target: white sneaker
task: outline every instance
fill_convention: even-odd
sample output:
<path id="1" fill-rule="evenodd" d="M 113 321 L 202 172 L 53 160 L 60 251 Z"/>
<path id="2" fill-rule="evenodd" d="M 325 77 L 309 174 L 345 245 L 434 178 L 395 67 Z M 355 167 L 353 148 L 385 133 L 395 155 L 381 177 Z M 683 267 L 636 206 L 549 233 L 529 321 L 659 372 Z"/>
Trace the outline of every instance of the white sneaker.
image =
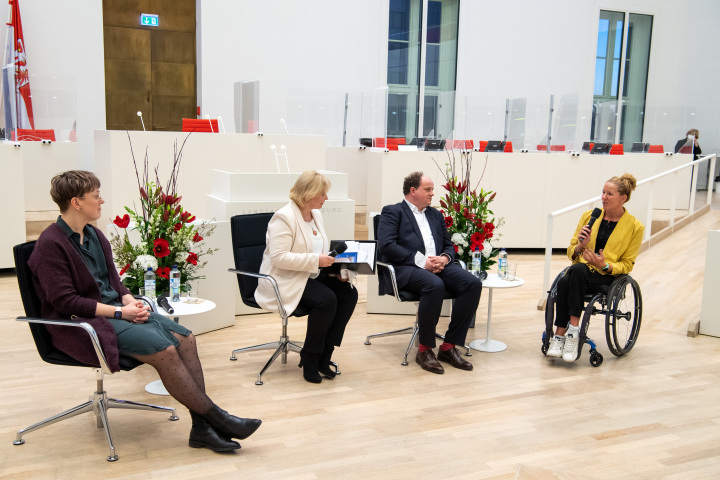
<path id="1" fill-rule="evenodd" d="M 574 362 L 577 358 L 578 354 L 579 340 L 579 334 L 574 334 L 568 333 L 566 336 L 566 340 L 564 345 L 562 357 L 564 361 L 569 362 Z"/>
<path id="2" fill-rule="evenodd" d="M 550 341 L 549 347 L 547 351 L 546 356 L 551 357 L 562 357 L 565 343 L 567 337 L 563 336 L 554 335 Z"/>

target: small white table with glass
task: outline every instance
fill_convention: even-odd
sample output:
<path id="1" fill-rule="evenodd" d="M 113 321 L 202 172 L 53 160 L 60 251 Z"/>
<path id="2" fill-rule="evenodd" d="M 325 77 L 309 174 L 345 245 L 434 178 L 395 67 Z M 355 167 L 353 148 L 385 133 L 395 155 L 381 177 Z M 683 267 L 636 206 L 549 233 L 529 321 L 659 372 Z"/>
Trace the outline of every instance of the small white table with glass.
<path id="1" fill-rule="evenodd" d="M 490 335 L 492 306 L 492 297 L 494 289 L 513 288 L 524 285 L 524 280 L 514 276 L 510 276 L 508 280 L 504 280 L 499 277 L 497 273 L 492 273 L 482 282 L 483 290 L 488 292 L 488 306 L 487 323 L 486 338 L 472 341 L 469 345 L 472 349 L 480 351 L 492 353 L 504 351 L 508 346 L 504 343 L 496 340 L 492 340 Z"/>
<path id="2" fill-rule="evenodd" d="M 181 317 L 199 314 L 208 312 L 216 308 L 216 304 L 209 300 L 203 299 L 199 299 L 192 297 L 181 297 L 179 302 L 175 302 L 169 301 L 170 306 L 174 309 L 173 313 L 168 313 L 161 307 L 157 304 L 157 313 L 173 318 L 178 324 Z M 159 395 L 169 395 L 161 380 L 156 380 L 146 385 L 145 390 L 149 393 Z"/>

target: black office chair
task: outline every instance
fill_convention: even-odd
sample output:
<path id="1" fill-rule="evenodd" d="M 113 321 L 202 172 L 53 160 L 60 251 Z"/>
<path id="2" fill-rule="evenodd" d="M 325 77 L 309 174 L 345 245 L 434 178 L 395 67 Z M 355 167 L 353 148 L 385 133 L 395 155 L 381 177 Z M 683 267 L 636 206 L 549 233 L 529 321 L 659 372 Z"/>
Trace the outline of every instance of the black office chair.
<path id="1" fill-rule="evenodd" d="M 116 399 L 108 397 L 103 385 L 104 373 L 111 374 L 98 337 L 93 327 L 89 323 L 41 319 L 41 304 L 33 283 L 32 274 L 27 264 L 36 242 L 32 241 L 17 245 L 13 248 L 17 278 L 26 317 L 17 317 L 17 321 L 28 322 L 39 355 L 45 362 L 57 365 L 89 367 L 96 370 L 97 378 L 97 388 L 88 401 L 77 406 L 18 431 L 14 445 L 21 445 L 25 443 L 22 435 L 86 412 L 94 412 L 97 418 L 97 428 L 103 428 L 110 448 L 110 454 L 106 459 L 111 462 L 118 460 L 111 434 L 107 414 L 108 409 L 116 408 L 146 410 L 170 413 L 170 420 L 178 420 L 175 409 L 167 407 Z M 72 327 L 84 330 L 88 335 L 97 355 L 100 368 L 80 362 L 55 348 L 46 325 L 54 325 Z M 120 355 L 120 368 L 128 372 L 143 363 L 133 358 Z M 82 340 L 82 334 L 78 329 L 78 341 Z"/>
<path id="2" fill-rule="evenodd" d="M 391 282 L 396 300 L 400 302 L 415 302 L 418 306 L 420 297 L 413 292 L 398 289 L 394 267 L 388 263 L 377 261 L 379 267 L 378 272 L 379 277 L 384 277 Z M 365 345 L 371 345 L 370 338 L 376 338 L 411 333 L 411 338 L 405 352 L 404 358 L 400 365 L 407 366 L 408 364 L 407 358 L 412 347 L 417 347 L 418 343 L 417 338 L 419 330 L 417 312 L 416 313 L 415 320 L 413 325 L 405 328 L 370 335 L 366 337 Z M 374 237 L 377 241 L 377 237 L 380 215 L 373 216 Z M 450 292 L 446 291 L 444 299 L 453 299 L 456 297 Z M 466 351 L 465 356 L 472 356 L 469 346 L 463 345 Z M 444 341 L 445 337 L 437 333 L 434 336 Z M 464 262 L 458 261 L 461 266 L 465 268 Z"/>
<path id="3" fill-rule="evenodd" d="M 255 300 L 254 295 L 260 279 L 271 282 L 274 289 L 282 323 L 281 335 L 279 340 L 249 347 L 240 348 L 232 351 L 230 360 L 237 361 L 236 353 L 258 350 L 275 350 L 270 358 L 259 373 L 255 385 L 263 385 L 262 375 L 278 357 L 281 357 L 281 363 L 286 364 L 288 351 L 299 353 L 303 346 L 303 342 L 291 341 L 287 334 L 288 320 L 289 316 L 300 317 L 308 315 L 309 309 L 300 306 L 293 312 L 288 313 L 282 302 L 276 280 L 272 276 L 259 273 L 263 255 L 266 245 L 266 236 L 268 224 L 274 213 L 261 213 L 247 215 L 236 215 L 231 218 L 231 232 L 235 268 L 227 271 L 237 274 L 238 281 L 242 302 L 251 307 L 261 309 Z M 336 363 L 331 362 L 337 374 L 341 374 Z"/>

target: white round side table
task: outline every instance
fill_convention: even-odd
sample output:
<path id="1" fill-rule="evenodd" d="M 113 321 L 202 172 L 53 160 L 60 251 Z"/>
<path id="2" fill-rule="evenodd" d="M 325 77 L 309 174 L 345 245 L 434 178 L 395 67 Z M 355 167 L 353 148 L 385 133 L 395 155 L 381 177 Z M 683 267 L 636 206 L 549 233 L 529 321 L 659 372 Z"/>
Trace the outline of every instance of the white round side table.
<path id="1" fill-rule="evenodd" d="M 500 279 L 496 273 L 492 273 L 482 282 L 483 290 L 487 289 L 488 293 L 488 306 L 487 323 L 486 338 L 472 341 L 469 345 L 472 349 L 485 352 L 492 353 L 504 351 L 508 346 L 504 343 L 496 340 L 492 340 L 490 335 L 492 306 L 492 297 L 494 289 L 514 288 L 521 286 L 525 283 L 523 279 L 516 277 L 512 280 L 506 280 Z"/>

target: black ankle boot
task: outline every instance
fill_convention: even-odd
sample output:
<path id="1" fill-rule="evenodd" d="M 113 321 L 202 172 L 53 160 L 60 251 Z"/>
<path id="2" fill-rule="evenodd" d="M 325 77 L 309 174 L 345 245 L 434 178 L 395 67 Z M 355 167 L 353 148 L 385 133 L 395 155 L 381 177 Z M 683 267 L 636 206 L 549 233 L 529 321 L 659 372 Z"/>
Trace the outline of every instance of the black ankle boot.
<path id="1" fill-rule="evenodd" d="M 200 415 L 194 412 L 190 411 L 192 422 L 192 427 L 189 438 L 189 446 L 193 448 L 208 448 L 216 452 L 229 452 L 241 448 L 240 444 L 222 436 Z"/>
<path id="2" fill-rule="evenodd" d="M 262 422 L 258 419 L 240 418 L 230 414 L 214 404 L 213 407 L 201 416 L 219 433 L 229 438 L 245 439 L 254 433 L 258 429 Z"/>
<path id="3" fill-rule="evenodd" d="M 303 350 L 300 351 L 301 360 L 298 366 L 303 368 L 303 378 L 310 383 L 321 383 L 322 378 L 318 372 L 319 359 L 320 355 L 316 354 L 308 353 Z"/>
<path id="4" fill-rule="evenodd" d="M 336 372 L 331 365 L 331 359 L 334 349 L 334 345 L 325 345 L 324 351 L 320 357 L 319 362 L 319 366 L 318 370 L 322 375 L 331 379 L 335 378 Z"/>

